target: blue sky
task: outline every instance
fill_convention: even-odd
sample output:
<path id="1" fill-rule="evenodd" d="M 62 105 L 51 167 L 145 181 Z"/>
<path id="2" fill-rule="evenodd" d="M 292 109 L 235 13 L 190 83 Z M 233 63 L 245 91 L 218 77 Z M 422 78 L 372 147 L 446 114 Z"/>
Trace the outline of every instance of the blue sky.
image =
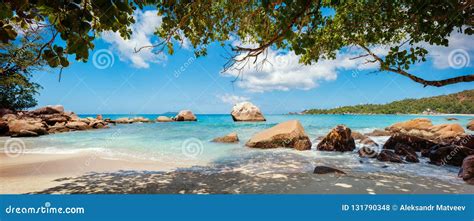
<path id="1" fill-rule="evenodd" d="M 325 108 L 366 103 L 383 103 L 406 98 L 417 98 L 452 93 L 474 88 L 474 83 L 462 83 L 439 88 L 425 87 L 402 76 L 386 72 L 373 73 L 375 67 L 363 65 L 364 61 L 353 62 L 347 59 L 352 55 L 348 52 L 340 53 L 336 61 L 325 61 L 309 66 L 303 66 L 295 62 L 298 58 L 295 54 L 270 51 L 271 64 L 260 71 L 255 71 L 254 66 L 244 69 L 243 78 L 234 84 L 230 82 L 237 76 L 235 72 L 221 73 L 223 66 L 227 60 L 222 56 L 227 53 L 219 44 L 212 44 L 208 49 L 208 56 L 195 58 L 192 50 L 186 42 L 172 55 L 159 56 L 147 51 L 137 54 L 133 52 L 133 47 L 147 45 L 157 40 L 152 35 L 153 29 L 161 23 L 153 11 L 136 13 L 138 23 L 132 27 L 136 32 L 130 41 L 125 41 L 114 33 L 106 33 L 94 42 L 96 46 L 87 63 L 71 62 L 71 66 L 63 70 L 61 82 L 58 82 L 58 70 L 44 71 L 34 74 L 34 80 L 44 86 L 38 98 L 39 105 L 62 104 L 66 109 L 79 113 L 122 113 L 127 114 L 175 112 L 184 109 L 190 109 L 197 113 L 229 113 L 234 102 L 248 100 L 256 104 L 267 114 L 276 114 L 313 108 Z M 474 50 L 471 37 L 452 35 L 452 45 L 448 48 L 429 47 L 431 55 L 426 63 L 412 67 L 410 72 L 429 79 L 437 79 L 473 73 L 472 61 Z M 461 67 L 452 64 L 453 54 L 460 52 L 465 60 Z"/>

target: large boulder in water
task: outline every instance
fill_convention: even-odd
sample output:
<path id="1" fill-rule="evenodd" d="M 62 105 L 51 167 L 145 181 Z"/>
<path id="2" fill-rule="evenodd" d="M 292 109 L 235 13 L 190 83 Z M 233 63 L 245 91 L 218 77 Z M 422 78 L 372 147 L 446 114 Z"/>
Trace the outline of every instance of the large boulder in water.
<path id="1" fill-rule="evenodd" d="M 433 125 L 430 119 L 424 118 L 418 118 L 407 121 L 396 123 L 385 129 L 392 132 L 399 132 L 403 130 L 407 131 L 414 130 L 427 130 L 431 127 L 433 126 Z"/>
<path id="2" fill-rule="evenodd" d="M 18 119 L 14 120 L 10 120 L 8 123 L 9 130 L 9 134 L 12 136 L 21 137 L 31 136 L 35 136 L 47 134 L 46 128 L 44 124 L 42 123 L 40 119 Z"/>
<path id="3" fill-rule="evenodd" d="M 61 105 L 47 105 L 49 106 L 42 107 L 35 110 L 31 111 L 31 113 L 36 114 L 54 114 L 63 113 L 64 111 L 64 107 Z"/>
<path id="4" fill-rule="evenodd" d="M 426 149 L 430 149 L 437 144 L 427 139 L 421 138 L 421 137 L 404 134 L 400 133 L 396 133 L 390 137 L 388 141 L 384 144 L 383 149 L 389 149 L 394 150 L 397 144 L 402 144 L 410 147 L 415 151 L 420 151 Z"/>
<path id="5" fill-rule="evenodd" d="M 232 110 L 231 114 L 234 121 L 264 121 L 266 120 L 263 115 L 261 111 L 258 107 L 253 104 L 249 102 L 243 102 L 236 104 L 232 109 Z"/>
<path id="6" fill-rule="evenodd" d="M 218 137 L 212 140 L 212 142 L 225 143 L 235 143 L 239 142 L 239 139 L 237 133 L 233 132 L 231 133 L 221 137 Z"/>
<path id="7" fill-rule="evenodd" d="M 460 170 L 459 176 L 465 181 L 469 184 L 474 185 L 474 155 L 473 155 L 466 157 L 463 161 L 462 166 Z"/>
<path id="8" fill-rule="evenodd" d="M 312 145 L 310 139 L 306 134 L 300 122 L 296 120 L 291 120 L 279 124 L 275 126 L 260 132 L 254 135 L 246 144 L 246 146 L 254 148 L 262 148 L 264 149 L 269 148 L 288 147 L 293 148 L 299 150 L 310 150 Z"/>
<path id="9" fill-rule="evenodd" d="M 318 150 L 327 151 L 342 151 L 340 152 L 348 151 L 352 151 L 356 148 L 354 139 L 351 135 L 351 129 L 343 125 L 338 125 L 328 134 L 326 136 L 317 146 Z"/>
<path id="10" fill-rule="evenodd" d="M 175 120 L 178 121 L 196 121 L 197 119 L 195 115 L 194 115 L 192 111 L 188 110 L 182 110 L 176 115 Z"/>

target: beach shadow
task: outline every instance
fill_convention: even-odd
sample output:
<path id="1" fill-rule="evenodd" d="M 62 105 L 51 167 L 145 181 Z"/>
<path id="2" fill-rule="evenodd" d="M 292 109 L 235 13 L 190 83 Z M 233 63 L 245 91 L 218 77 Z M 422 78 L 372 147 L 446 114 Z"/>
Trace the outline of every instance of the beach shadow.
<path id="1" fill-rule="evenodd" d="M 32 194 L 183 194 L 280 194 L 285 193 L 308 194 L 312 193 L 323 194 L 363 194 L 432 193 L 436 194 L 443 193 L 474 193 L 474 186 L 461 183 L 449 183 L 433 178 L 403 175 L 384 172 L 382 167 L 380 172 L 357 172 L 346 169 L 347 174 L 313 174 L 314 165 L 322 164 L 297 154 L 285 153 L 276 154 L 269 152 L 272 156 L 264 154 L 244 156 L 237 159 L 225 159 L 217 161 L 206 167 L 197 167 L 183 168 L 170 172 L 148 171 L 120 171 L 108 173 L 91 173 L 77 177 L 68 177 L 55 180 L 62 183 L 57 186 Z M 342 166 L 338 169 L 346 170 Z"/>

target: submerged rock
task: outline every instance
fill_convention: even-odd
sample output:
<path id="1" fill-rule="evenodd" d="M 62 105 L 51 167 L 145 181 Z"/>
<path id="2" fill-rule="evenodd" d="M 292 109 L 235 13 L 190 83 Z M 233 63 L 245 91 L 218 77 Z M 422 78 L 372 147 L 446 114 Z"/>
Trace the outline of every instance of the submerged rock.
<path id="1" fill-rule="evenodd" d="M 388 150 L 383 150 L 378 154 L 377 159 L 377 160 L 385 162 L 403 163 L 403 161 L 401 157 L 393 152 L 394 151 Z"/>
<path id="2" fill-rule="evenodd" d="M 159 122 L 172 122 L 174 121 L 170 118 L 165 116 L 161 116 L 157 117 L 156 121 Z"/>
<path id="3" fill-rule="evenodd" d="M 414 155 L 408 155 L 405 157 L 405 161 L 415 163 L 419 163 L 419 160 L 416 154 Z"/>
<path id="4" fill-rule="evenodd" d="M 260 132 L 254 135 L 246 144 L 246 146 L 254 148 L 262 148 L 264 149 L 269 148 L 288 147 L 293 148 L 299 150 L 310 150 L 312 145 L 310 139 L 306 134 L 300 122 L 296 120 L 291 120 L 279 124 L 275 126 Z"/>
<path id="5" fill-rule="evenodd" d="M 445 119 L 448 121 L 457 121 L 458 119 L 454 117 L 449 117 Z"/>
<path id="6" fill-rule="evenodd" d="M 356 148 L 354 139 L 351 135 L 351 129 L 343 125 L 339 125 L 332 129 L 331 131 L 317 146 L 318 150 L 325 151 L 339 151 L 343 152 L 348 151 L 352 151 Z"/>
<path id="7" fill-rule="evenodd" d="M 231 133 L 221 137 L 218 137 L 212 140 L 212 142 L 227 143 L 234 143 L 239 142 L 239 139 L 237 133 L 233 132 Z"/>
<path id="8" fill-rule="evenodd" d="M 378 147 L 376 146 L 362 146 L 358 151 L 359 157 L 364 158 L 376 158 L 378 155 L 378 151 L 377 153 Z"/>
<path id="9" fill-rule="evenodd" d="M 326 166 L 316 166 L 313 172 L 315 174 L 324 174 L 333 173 L 346 174 L 346 173 L 338 169 Z"/>
<path id="10" fill-rule="evenodd" d="M 462 166 L 460 170 L 459 176 L 466 182 L 469 184 L 474 185 L 474 155 L 473 155 L 466 157 L 463 161 Z"/>
<path id="11" fill-rule="evenodd" d="M 175 120 L 178 121 L 196 121 L 197 119 L 195 115 L 194 115 L 192 111 L 188 110 L 182 110 L 176 115 Z"/>
<path id="12" fill-rule="evenodd" d="M 242 102 L 233 106 L 231 113 L 231 115 L 234 121 L 264 121 L 266 120 L 263 115 L 261 111 L 258 107 L 253 104 L 249 102 Z"/>

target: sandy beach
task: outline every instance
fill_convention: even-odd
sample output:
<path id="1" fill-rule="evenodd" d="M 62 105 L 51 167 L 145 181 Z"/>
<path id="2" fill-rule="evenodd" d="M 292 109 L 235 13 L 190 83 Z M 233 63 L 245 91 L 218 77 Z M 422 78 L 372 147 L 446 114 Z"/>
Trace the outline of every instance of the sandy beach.
<path id="1" fill-rule="evenodd" d="M 55 155 L 41 154 L 24 154 L 16 158 L 9 157 L 4 154 L 0 155 L 0 170 L 1 194 L 37 193 L 60 194 L 93 193 L 151 193 L 204 194 L 215 193 L 222 194 L 287 193 L 353 194 L 430 193 L 434 194 L 455 193 L 474 193 L 474 186 L 458 183 L 451 183 L 433 178 L 377 172 L 365 173 L 343 169 L 347 174 L 314 174 L 310 172 L 294 172 L 290 170 L 282 171 L 277 168 L 292 167 L 296 168 L 307 166 L 308 162 L 297 159 L 291 162 L 282 161 L 274 165 L 268 171 L 252 172 L 245 170 L 249 163 L 244 160 L 237 164 L 216 165 L 182 168 L 173 170 L 165 165 L 151 162 L 138 162 L 106 159 L 102 156 L 88 152 L 74 154 L 59 154 Z"/>
<path id="2" fill-rule="evenodd" d="M 73 154 L 23 154 L 17 157 L 10 157 L 3 153 L 0 154 L 0 176 L 1 184 L 0 193 L 26 193 L 33 192 L 56 186 L 63 183 L 60 179 L 79 176 L 93 172 L 110 172 L 122 170 L 155 170 L 166 171 L 172 169 L 164 164 L 159 165 L 153 162 L 137 162 L 122 160 L 115 160 L 107 159 L 99 154 L 94 152 L 83 151 L 84 152 Z"/>

